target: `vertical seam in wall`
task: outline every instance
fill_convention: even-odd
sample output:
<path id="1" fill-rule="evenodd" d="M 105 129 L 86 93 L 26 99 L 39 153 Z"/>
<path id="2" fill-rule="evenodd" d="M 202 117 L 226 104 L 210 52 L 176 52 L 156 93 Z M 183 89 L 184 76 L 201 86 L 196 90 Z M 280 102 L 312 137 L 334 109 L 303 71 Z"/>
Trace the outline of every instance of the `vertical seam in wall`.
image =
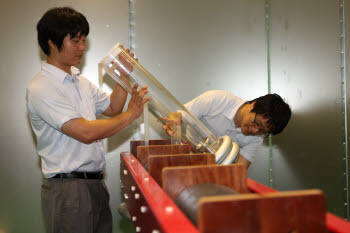
<path id="1" fill-rule="evenodd" d="M 135 49 L 135 16 L 135 0 L 129 0 L 129 44 L 130 52 L 134 53 L 136 56 Z M 138 119 L 132 123 L 133 134 L 132 139 L 135 140 L 139 140 L 140 138 L 141 133 L 140 130 L 141 130 L 139 126 L 140 120 Z"/>
<path id="2" fill-rule="evenodd" d="M 270 0 L 265 0 L 264 8 L 265 16 L 265 26 L 266 56 L 266 63 L 267 75 L 268 93 L 271 93 L 271 72 L 270 53 L 271 53 L 270 48 Z M 268 138 L 269 156 L 269 165 L 268 172 L 269 186 L 273 188 L 274 188 L 273 170 L 273 166 L 272 145 L 272 137 L 270 134 Z"/>
<path id="3" fill-rule="evenodd" d="M 345 25 L 344 6 L 344 0 L 339 0 L 339 9 L 338 7 L 339 13 L 339 43 L 340 67 L 341 89 L 341 96 L 342 110 L 344 126 L 344 132 L 342 146 L 343 144 L 343 151 L 344 155 L 343 160 L 345 163 L 344 173 L 345 179 L 344 196 L 344 207 L 345 217 L 349 220 L 349 182 L 348 159 L 348 143 L 347 120 L 347 94 L 346 85 L 347 87 L 346 78 L 346 59 L 345 55 L 346 49 Z"/>
<path id="4" fill-rule="evenodd" d="M 136 0 L 129 0 L 129 40 L 130 52 L 131 52 L 135 53 L 135 21 L 134 17 L 135 13 L 134 2 Z"/>

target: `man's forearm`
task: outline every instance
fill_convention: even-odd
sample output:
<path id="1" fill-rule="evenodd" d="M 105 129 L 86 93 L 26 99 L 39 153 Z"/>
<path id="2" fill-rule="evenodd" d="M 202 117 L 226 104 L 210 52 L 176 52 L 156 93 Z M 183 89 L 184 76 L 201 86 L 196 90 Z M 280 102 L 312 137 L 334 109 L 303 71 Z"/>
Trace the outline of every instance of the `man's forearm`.
<path id="1" fill-rule="evenodd" d="M 62 128 L 62 132 L 66 134 L 71 137 L 75 138 L 77 140 L 87 144 L 91 143 L 97 140 L 103 139 L 111 136 L 118 132 L 124 128 L 137 118 L 131 113 L 127 111 L 120 114 L 114 117 L 107 119 L 100 119 L 91 121 L 85 120 L 87 119 L 81 118 L 73 119 L 63 124 Z"/>
<path id="2" fill-rule="evenodd" d="M 105 112 L 104 115 L 111 116 L 115 116 L 120 113 L 121 113 L 124 107 L 127 97 L 128 94 L 126 90 L 117 83 L 114 88 L 113 91 L 110 96 L 110 105 L 108 111 Z"/>
<path id="3" fill-rule="evenodd" d="M 113 135 L 128 125 L 142 114 L 144 104 L 149 101 L 149 97 L 145 97 L 148 91 L 146 85 L 139 90 L 138 89 L 138 84 L 135 84 L 132 88 L 131 97 L 126 111 L 113 117 L 109 119 L 101 119 L 97 120 L 89 121 L 83 118 L 72 119 L 64 123 L 61 129 L 63 133 L 71 137 L 84 143 L 90 143 L 94 141 L 108 137 Z M 110 113 L 108 108 L 104 113 Z"/>

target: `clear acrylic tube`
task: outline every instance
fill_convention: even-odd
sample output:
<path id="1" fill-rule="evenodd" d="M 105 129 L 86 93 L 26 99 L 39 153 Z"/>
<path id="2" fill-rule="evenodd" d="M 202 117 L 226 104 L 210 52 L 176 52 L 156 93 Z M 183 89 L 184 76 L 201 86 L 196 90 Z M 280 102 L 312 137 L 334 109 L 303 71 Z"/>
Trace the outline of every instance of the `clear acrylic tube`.
<path id="1" fill-rule="evenodd" d="M 129 55 L 119 43 L 111 49 L 101 61 L 99 65 L 104 69 L 106 73 L 122 86 L 127 91 L 131 93 L 132 87 L 135 83 L 139 83 L 139 87 L 146 86 L 148 87 L 150 100 L 148 104 L 150 112 L 162 121 L 161 117 L 167 118 L 170 113 L 175 112 L 182 112 L 182 118 L 181 129 L 176 129 L 176 131 L 181 133 L 181 141 L 186 142 L 192 145 L 193 149 L 199 152 L 208 152 L 216 154 L 216 161 L 219 163 L 231 163 L 236 157 L 239 151 L 239 147 L 236 143 L 232 143 L 231 139 L 227 136 L 218 138 L 199 120 L 192 114 L 157 80 L 142 66 L 138 62 L 138 61 Z"/>

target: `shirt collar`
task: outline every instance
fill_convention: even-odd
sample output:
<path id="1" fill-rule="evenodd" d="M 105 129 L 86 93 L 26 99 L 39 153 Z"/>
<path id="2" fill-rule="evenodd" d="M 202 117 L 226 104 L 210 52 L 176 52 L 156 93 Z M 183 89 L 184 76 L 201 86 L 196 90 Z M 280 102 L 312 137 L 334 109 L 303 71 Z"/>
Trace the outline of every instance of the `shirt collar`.
<path id="1" fill-rule="evenodd" d="M 71 66 L 71 75 L 74 79 L 74 77 L 78 79 L 78 78 L 80 74 L 80 70 L 77 68 L 73 66 Z"/>
<path id="2" fill-rule="evenodd" d="M 42 64 L 42 71 L 50 73 L 52 76 L 52 77 L 61 82 L 65 82 L 63 81 L 67 78 L 73 80 L 75 77 L 78 81 L 78 78 L 80 74 L 80 70 L 77 68 L 73 66 L 71 66 L 71 74 L 69 74 L 61 69 L 53 65 L 49 64 L 45 61 L 43 61 Z"/>
<path id="3" fill-rule="evenodd" d="M 234 118 L 238 111 L 240 107 L 246 103 L 244 100 L 240 99 L 238 99 L 236 105 L 232 106 L 232 108 L 228 110 L 225 114 L 226 117 L 231 120 L 234 121 Z"/>

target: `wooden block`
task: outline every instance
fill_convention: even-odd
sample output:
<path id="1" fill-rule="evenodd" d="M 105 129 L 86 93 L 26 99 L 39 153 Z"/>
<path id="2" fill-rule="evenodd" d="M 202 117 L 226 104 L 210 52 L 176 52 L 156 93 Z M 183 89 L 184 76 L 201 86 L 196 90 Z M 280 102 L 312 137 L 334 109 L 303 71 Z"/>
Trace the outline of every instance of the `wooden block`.
<path id="1" fill-rule="evenodd" d="M 293 191 L 260 195 L 258 194 L 246 194 L 227 196 L 204 197 L 199 200 L 199 213 L 198 226 L 201 233 L 227 233 L 231 232 L 240 233 L 326 233 L 326 209 L 325 198 L 321 190 L 306 190 L 304 191 Z"/>
<path id="2" fill-rule="evenodd" d="M 139 146 L 137 148 L 137 158 L 143 166 L 147 169 L 148 169 L 148 157 L 151 155 L 160 155 L 181 154 L 186 154 L 190 153 L 190 150 L 191 146 L 189 145 L 184 145 L 180 144 L 182 145 L 159 145 Z"/>
<path id="3" fill-rule="evenodd" d="M 183 166 L 204 165 L 211 165 L 215 164 L 215 156 L 216 155 L 207 153 L 203 154 L 187 154 L 165 155 L 155 155 L 149 156 L 148 161 L 149 172 L 152 177 L 153 177 L 160 186 L 162 186 L 162 169 L 165 167 Z"/>
<path id="4" fill-rule="evenodd" d="M 144 145 L 145 143 L 145 141 L 143 140 L 134 140 L 130 141 L 130 150 L 131 154 L 133 154 L 136 158 L 137 156 L 137 146 Z M 171 140 L 169 139 L 152 139 L 154 140 L 149 140 L 149 145 L 169 145 L 171 144 Z"/>
<path id="5" fill-rule="evenodd" d="M 174 201 L 180 193 L 186 188 L 197 184 L 206 183 L 212 183 L 226 186 L 234 190 L 239 193 L 248 193 L 246 182 L 247 179 L 246 170 L 243 165 L 239 164 L 232 164 L 228 165 L 218 165 L 198 166 L 176 167 L 167 167 L 163 169 L 162 174 L 162 182 L 164 190 Z"/>

